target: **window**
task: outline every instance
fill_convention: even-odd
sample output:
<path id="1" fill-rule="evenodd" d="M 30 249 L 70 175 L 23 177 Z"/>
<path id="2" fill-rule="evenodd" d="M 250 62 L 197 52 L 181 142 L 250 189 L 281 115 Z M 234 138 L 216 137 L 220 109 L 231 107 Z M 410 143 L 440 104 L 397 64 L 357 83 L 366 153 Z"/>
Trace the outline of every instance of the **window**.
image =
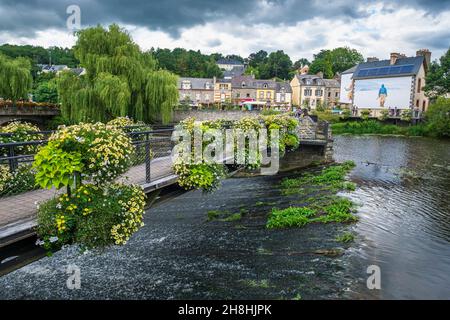
<path id="1" fill-rule="evenodd" d="M 240 98 L 240 93 L 238 93 L 240 92 L 236 93 L 236 97 L 239 98 Z"/>
<path id="2" fill-rule="evenodd" d="M 187 90 L 191 89 L 191 85 L 190 81 L 183 81 L 182 84 L 182 89 Z"/>
<path id="3" fill-rule="evenodd" d="M 266 95 L 267 99 L 271 99 L 271 92 L 270 91 L 266 93 Z"/>
<path id="4" fill-rule="evenodd" d="M 250 98 L 250 93 L 247 93 L 246 96 L 248 98 Z"/>
<path id="5" fill-rule="evenodd" d="M 280 102 L 285 102 L 286 98 L 285 99 L 285 95 L 286 94 L 282 93 L 280 95 Z"/>
<path id="6" fill-rule="evenodd" d="M 242 81 L 241 86 L 243 88 L 247 87 L 246 86 L 246 85 L 245 81 Z"/>
<path id="7" fill-rule="evenodd" d="M 266 83 L 264 83 L 263 86 L 263 88 L 268 88 L 268 84 Z"/>
<path id="8" fill-rule="evenodd" d="M 200 100 L 201 98 L 201 94 L 200 93 L 196 93 L 196 100 Z"/>
<path id="9" fill-rule="evenodd" d="M 310 88 L 304 90 L 304 95 L 307 96 L 312 96 L 312 89 L 308 89 Z"/>
<path id="10" fill-rule="evenodd" d="M 260 99 L 264 99 L 264 93 L 262 90 L 259 94 Z"/>
<path id="11" fill-rule="evenodd" d="M 316 89 L 315 92 L 315 96 L 319 97 L 323 95 L 323 90 L 320 89 Z"/>
<path id="12" fill-rule="evenodd" d="M 426 108 L 426 102 L 424 99 L 422 106 L 422 111 L 425 112 Z"/>
<path id="13" fill-rule="evenodd" d="M 209 94 L 207 93 L 204 95 L 205 101 L 209 101 L 210 97 L 209 99 Z"/>
<path id="14" fill-rule="evenodd" d="M 422 85 L 421 80 L 423 79 L 419 78 L 418 81 L 417 93 L 420 93 L 421 91 L 421 87 Z"/>
<path id="15" fill-rule="evenodd" d="M 339 92 L 335 92 L 335 97 L 338 98 L 339 94 Z"/>
<path id="16" fill-rule="evenodd" d="M 211 87 L 210 83 L 208 82 L 206 82 L 205 85 L 205 89 L 209 90 Z"/>
<path id="17" fill-rule="evenodd" d="M 328 92 L 328 96 L 330 99 L 331 96 L 331 92 Z"/>

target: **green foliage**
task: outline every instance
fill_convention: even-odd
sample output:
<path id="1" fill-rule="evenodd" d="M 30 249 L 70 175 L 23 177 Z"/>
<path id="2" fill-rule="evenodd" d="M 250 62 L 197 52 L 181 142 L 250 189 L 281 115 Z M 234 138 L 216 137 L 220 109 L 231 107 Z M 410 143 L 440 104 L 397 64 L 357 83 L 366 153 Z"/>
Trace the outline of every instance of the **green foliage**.
<path id="1" fill-rule="evenodd" d="M 216 61 L 213 55 L 206 55 L 194 50 L 188 50 L 181 48 L 176 48 L 172 50 L 159 48 L 152 52 L 154 56 L 158 61 L 160 67 L 176 74 L 182 77 L 196 77 L 203 78 L 222 77 L 222 72 L 216 63 Z"/>
<path id="2" fill-rule="evenodd" d="M 171 120 L 172 109 L 178 101 L 177 77 L 165 70 L 157 70 L 157 62 L 151 53 L 143 53 L 127 33 L 116 25 L 111 25 L 107 30 L 100 26 L 82 30 L 77 33 L 78 39 L 74 49 L 75 55 L 80 61 L 81 66 L 85 67 L 88 74 L 78 77 L 71 72 L 62 72 L 58 78 L 58 91 L 60 96 L 62 116 L 74 123 L 82 121 L 107 121 L 118 116 L 128 116 L 141 121 L 148 122 L 160 119 L 164 124 Z"/>
<path id="3" fill-rule="evenodd" d="M 384 121 L 388 119 L 389 117 L 389 110 L 385 109 L 382 109 L 380 112 L 379 120 L 382 121 Z"/>
<path id="4" fill-rule="evenodd" d="M 345 198 L 339 198 L 329 205 L 324 208 L 325 215 L 323 215 L 315 219 L 314 221 L 326 223 L 333 222 L 339 222 L 343 223 L 348 222 L 355 222 L 359 219 L 352 214 L 353 203 L 349 199 Z"/>
<path id="5" fill-rule="evenodd" d="M 364 61 L 362 54 L 355 50 L 347 47 L 340 47 L 330 50 L 322 50 L 317 54 L 314 55 L 314 59 L 311 64 L 309 71 L 311 74 L 315 74 L 319 72 L 323 72 L 325 78 L 332 78 L 336 73 L 340 73 Z"/>
<path id="6" fill-rule="evenodd" d="M 43 136 L 39 132 L 39 128 L 32 124 L 26 122 L 14 121 L 5 126 L 0 128 L 0 133 L 6 133 L 10 135 L 4 136 L 0 136 L 0 143 L 25 142 L 40 140 Z M 25 146 L 19 146 L 14 148 L 14 152 L 18 155 L 33 154 L 36 152 L 37 147 L 33 145 L 27 145 Z M 2 147 L 3 156 L 7 156 L 7 151 Z"/>
<path id="7" fill-rule="evenodd" d="M 50 56 L 51 58 L 51 63 L 58 65 L 66 65 L 69 67 L 73 68 L 77 66 L 79 62 L 74 56 L 73 50 L 68 48 L 55 47 L 45 48 L 40 46 L 22 45 L 17 45 L 5 44 L 0 46 L 0 53 L 1 53 L 12 58 L 25 57 L 33 61 L 34 64 L 50 64 Z"/>
<path id="8" fill-rule="evenodd" d="M 34 102 L 45 102 L 54 103 L 54 104 L 58 103 L 58 98 L 57 83 L 55 79 L 50 80 L 45 82 L 41 82 L 32 92 Z"/>
<path id="9" fill-rule="evenodd" d="M 311 217 L 315 215 L 316 211 L 306 207 L 291 207 L 286 209 L 280 210 L 274 208 L 271 213 L 267 222 L 266 227 L 270 229 L 275 228 L 297 227 L 301 227 L 308 223 Z"/>
<path id="10" fill-rule="evenodd" d="M 338 122 L 340 120 L 340 116 L 338 114 L 334 114 L 330 111 L 332 110 L 327 110 L 320 112 L 321 111 L 316 111 L 314 112 L 318 117 L 319 120 L 323 120 L 332 123 Z"/>
<path id="11" fill-rule="evenodd" d="M 364 109 L 360 111 L 360 115 L 362 120 L 368 120 L 371 114 L 371 110 L 369 109 Z"/>
<path id="12" fill-rule="evenodd" d="M 411 122 L 412 118 L 412 111 L 410 110 L 402 110 L 401 115 L 401 119 L 402 121 Z"/>
<path id="13" fill-rule="evenodd" d="M 16 170 L 12 173 L 9 172 L 9 167 L 4 165 L 0 165 L 0 197 L 23 193 L 24 192 L 36 189 L 35 182 L 34 173 L 29 165 L 22 165 Z"/>
<path id="14" fill-rule="evenodd" d="M 113 180 L 126 171 L 130 164 L 130 156 L 133 150 L 130 139 L 126 136 L 124 132 L 114 126 L 110 126 L 100 123 L 94 124 L 83 124 L 60 128 L 59 130 L 52 134 L 47 145 L 43 146 L 35 156 L 35 160 L 33 165 L 36 170 L 36 181 L 42 188 L 50 188 L 53 186 L 59 189 L 64 186 L 72 185 L 74 182 L 81 183 L 81 181 L 75 181 L 76 177 L 92 181 L 99 185 Z"/>
<path id="15" fill-rule="evenodd" d="M 348 108 L 344 108 L 341 113 L 340 118 L 344 120 L 349 119 L 352 114 L 350 109 Z"/>
<path id="16" fill-rule="evenodd" d="M 336 241 L 339 242 L 346 243 L 353 242 L 355 238 L 355 235 L 353 233 L 349 232 L 346 232 L 336 238 Z"/>
<path id="17" fill-rule="evenodd" d="M 445 54 L 441 57 L 439 62 L 433 62 L 429 68 L 425 81 L 426 85 L 425 85 L 424 89 L 427 95 L 434 100 L 441 96 L 450 93 L 450 49 L 448 49 Z"/>
<path id="18" fill-rule="evenodd" d="M 13 59 L 8 58 L 0 54 L 0 97 L 11 100 L 14 102 L 21 99 L 26 99 L 32 85 L 31 64 L 28 59 L 21 57 Z"/>
<path id="19" fill-rule="evenodd" d="M 450 138 L 450 99 L 442 98 L 438 98 L 436 102 L 430 105 L 428 110 L 426 113 L 426 120 L 430 135 L 439 137 L 443 137 Z"/>
<path id="20" fill-rule="evenodd" d="M 429 134 L 429 130 L 427 125 L 419 124 L 421 125 L 400 126 L 398 125 L 384 124 L 376 120 L 367 120 L 360 122 L 355 121 L 336 123 L 332 123 L 332 130 L 334 134 L 392 134 L 396 135 L 419 136 L 425 136 Z"/>
<path id="21" fill-rule="evenodd" d="M 78 243 L 87 248 L 102 247 L 113 244 L 120 245 L 125 244 L 133 233 L 137 231 L 143 224 L 142 220 L 145 202 L 145 195 L 140 186 L 113 184 L 104 189 L 90 184 L 78 187 L 71 195 L 63 194 L 40 205 L 38 211 L 38 227 L 37 232 L 41 240 L 41 245 L 50 250 L 59 248 L 65 244 Z"/>

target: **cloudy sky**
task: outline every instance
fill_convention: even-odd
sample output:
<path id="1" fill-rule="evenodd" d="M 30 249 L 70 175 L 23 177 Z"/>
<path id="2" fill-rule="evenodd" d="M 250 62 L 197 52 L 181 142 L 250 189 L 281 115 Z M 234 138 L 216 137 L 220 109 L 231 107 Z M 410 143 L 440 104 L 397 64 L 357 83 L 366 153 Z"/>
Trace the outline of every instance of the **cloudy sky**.
<path id="1" fill-rule="evenodd" d="M 269 52 L 280 49 L 288 53 L 293 60 L 303 57 L 310 58 L 321 49 L 347 46 L 358 49 L 366 56 L 388 57 L 389 53 L 396 51 L 410 55 L 420 48 L 429 48 L 433 53 L 433 59 L 439 57 L 450 45 L 450 0 L 394 0 L 388 1 L 302 0 L 120 0 L 0 0 L 0 43 L 29 44 L 47 46 L 72 46 L 76 40 L 67 26 L 67 6 L 78 5 L 81 12 L 81 27 L 103 24 L 118 23 L 129 31 L 137 43 L 145 50 L 153 47 L 198 49 L 206 53 L 220 52 L 226 54 L 236 53 L 246 57 L 251 53 L 263 49 Z"/>

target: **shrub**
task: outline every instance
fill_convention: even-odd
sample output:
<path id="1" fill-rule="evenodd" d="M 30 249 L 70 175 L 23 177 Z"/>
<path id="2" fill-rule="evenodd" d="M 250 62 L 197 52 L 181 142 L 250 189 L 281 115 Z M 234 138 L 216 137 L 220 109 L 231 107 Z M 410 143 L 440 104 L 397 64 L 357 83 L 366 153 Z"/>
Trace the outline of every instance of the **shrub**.
<path id="1" fill-rule="evenodd" d="M 382 121 L 384 121 L 388 119 L 389 117 L 389 110 L 385 109 L 382 109 L 380 112 L 379 120 Z"/>
<path id="2" fill-rule="evenodd" d="M 39 133 L 40 129 L 36 126 L 32 124 L 25 122 L 14 121 L 3 127 L 0 127 L 0 133 L 7 133 L 11 135 L 5 136 L 0 135 L 0 143 L 25 142 L 39 140 L 43 137 Z M 29 145 L 27 146 L 23 146 L 15 147 L 14 151 L 17 154 L 35 154 L 37 147 L 33 145 Z M 3 155 L 6 156 L 6 152 L 4 151 Z"/>
<path id="3" fill-rule="evenodd" d="M 341 118 L 341 119 L 345 120 L 349 118 L 351 115 L 352 114 L 350 109 L 349 108 L 345 108 L 345 110 L 344 108 L 340 116 Z"/>
<path id="4" fill-rule="evenodd" d="M 173 167 L 175 172 L 178 176 L 178 184 L 182 187 L 188 190 L 191 189 L 202 189 L 207 192 L 217 189 L 220 184 L 220 180 L 226 175 L 225 168 L 222 164 L 212 163 L 207 164 L 207 163 L 194 164 L 176 163 Z"/>
<path id="5" fill-rule="evenodd" d="M 450 98 L 444 98 L 440 97 L 442 98 L 438 98 L 436 102 L 430 105 L 428 110 L 426 114 L 427 125 L 429 129 L 429 133 L 434 136 L 441 137 L 450 137 Z"/>
<path id="6" fill-rule="evenodd" d="M 36 189 L 34 173 L 30 165 L 21 165 L 17 170 L 12 173 L 9 172 L 9 167 L 4 165 L 0 165 L 0 197 L 12 195 Z"/>
<path id="7" fill-rule="evenodd" d="M 63 186 L 67 186 L 73 184 L 78 175 L 78 180 L 87 180 L 99 184 L 111 181 L 127 170 L 130 164 L 130 156 L 133 150 L 131 141 L 123 131 L 115 127 L 99 123 L 93 124 L 85 124 L 81 124 L 67 127 L 63 127 L 51 136 L 47 145 L 41 148 L 35 157 L 34 167 L 37 171 L 36 177 L 36 181 L 42 188 L 50 188 L 54 186 L 59 189 Z"/>
<path id="8" fill-rule="evenodd" d="M 364 109 L 360 111 L 361 119 L 366 120 L 368 120 L 370 115 L 371 115 L 371 110 L 369 109 Z"/>
<path id="9" fill-rule="evenodd" d="M 411 122 L 412 118 L 412 111 L 408 109 L 404 110 L 402 110 L 401 115 L 401 120 L 409 122 Z"/>
<path id="10" fill-rule="evenodd" d="M 38 210 L 38 234 L 41 240 L 41 244 L 47 249 L 55 249 L 67 244 L 78 243 L 88 248 L 101 247 L 113 244 L 120 245 L 125 244 L 133 233 L 143 225 L 142 221 L 145 202 L 145 195 L 139 186 L 114 184 L 104 189 L 92 184 L 87 184 L 81 186 L 70 195 L 66 194 L 61 195 L 42 204 Z"/>

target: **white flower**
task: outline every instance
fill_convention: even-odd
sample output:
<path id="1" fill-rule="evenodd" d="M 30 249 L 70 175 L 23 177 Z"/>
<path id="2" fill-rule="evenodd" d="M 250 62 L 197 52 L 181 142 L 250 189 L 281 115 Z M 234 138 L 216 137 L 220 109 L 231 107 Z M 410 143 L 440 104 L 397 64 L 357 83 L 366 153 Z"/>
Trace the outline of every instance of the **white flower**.
<path id="1" fill-rule="evenodd" d="M 44 245 L 45 243 L 45 241 L 38 239 L 35 244 L 35 245 L 40 246 Z"/>
<path id="2" fill-rule="evenodd" d="M 61 203 L 58 203 L 56 206 L 57 209 L 61 209 L 62 207 Z"/>
<path id="3" fill-rule="evenodd" d="M 58 241 L 58 237 L 56 236 L 52 236 L 54 237 L 50 237 L 49 240 L 52 244 L 53 243 L 57 241 Z"/>

